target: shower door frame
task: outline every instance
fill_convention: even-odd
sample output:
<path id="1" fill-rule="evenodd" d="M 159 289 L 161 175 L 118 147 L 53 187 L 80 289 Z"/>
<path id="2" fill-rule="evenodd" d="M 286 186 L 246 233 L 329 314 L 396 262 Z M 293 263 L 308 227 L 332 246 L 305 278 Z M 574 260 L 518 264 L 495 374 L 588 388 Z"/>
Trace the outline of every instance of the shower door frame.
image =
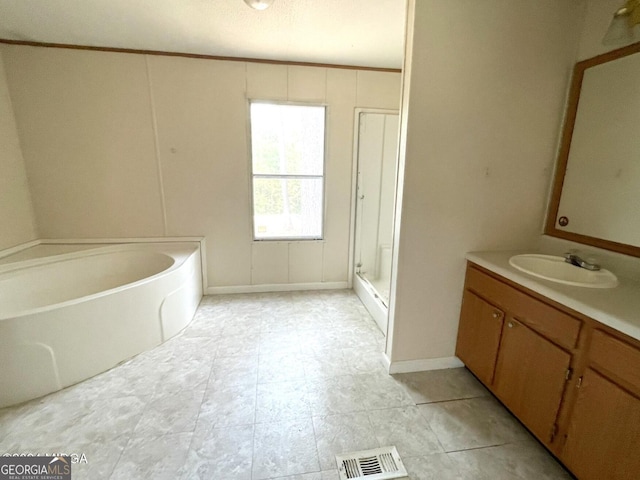
<path id="1" fill-rule="evenodd" d="M 351 218 L 349 248 L 349 258 L 348 281 L 349 288 L 354 288 L 355 262 L 355 245 L 357 221 L 357 197 L 359 154 L 360 128 L 360 117 L 363 113 L 396 115 L 400 115 L 399 109 L 386 109 L 357 107 L 354 113 L 353 146 L 352 178 L 350 214 Z M 389 314 L 389 307 L 387 304 L 386 309 L 386 317 L 387 331 L 382 331 L 387 337 Z M 394 198 L 397 199 L 398 165 L 396 165 L 396 182 Z M 368 287 L 373 289 L 368 281 L 362 280 L 362 282 L 366 282 Z M 380 325 L 379 319 L 374 320 Z M 370 311 L 375 317 L 376 313 Z M 381 303 L 381 299 L 376 299 Z M 380 316 L 380 311 L 376 314 Z"/>

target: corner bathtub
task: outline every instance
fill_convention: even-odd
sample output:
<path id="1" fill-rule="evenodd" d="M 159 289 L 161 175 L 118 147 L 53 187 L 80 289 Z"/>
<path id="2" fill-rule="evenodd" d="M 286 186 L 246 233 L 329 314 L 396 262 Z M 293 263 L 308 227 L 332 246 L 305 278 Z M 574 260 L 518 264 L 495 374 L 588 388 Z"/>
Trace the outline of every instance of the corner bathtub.
<path id="1" fill-rule="evenodd" d="M 202 296 L 202 282 L 199 243 L 195 242 L 124 244 L 94 247 L 78 246 L 84 250 L 7 263 L 5 258 L 0 265 L 0 408 L 42 396 L 79 382 L 107 370 L 124 361 L 169 339 L 189 324 Z M 32 248 L 47 251 L 57 247 L 40 245 Z M 60 252 L 68 251 L 69 246 L 60 246 Z"/>

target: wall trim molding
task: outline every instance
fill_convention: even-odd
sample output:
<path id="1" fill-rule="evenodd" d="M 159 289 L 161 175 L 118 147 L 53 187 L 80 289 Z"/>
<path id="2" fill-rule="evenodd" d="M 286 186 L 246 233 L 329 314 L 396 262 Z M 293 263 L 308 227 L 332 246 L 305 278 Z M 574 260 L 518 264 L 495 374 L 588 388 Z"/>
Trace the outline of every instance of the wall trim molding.
<path id="1" fill-rule="evenodd" d="M 447 369 L 462 367 L 465 365 L 455 356 L 449 357 L 445 357 L 394 362 L 390 361 L 385 354 L 385 364 L 388 364 L 388 368 L 389 374 L 407 373 L 423 371 Z"/>
<path id="2" fill-rule="evenodd" d="M 327 282 L 305 283 L 264 284 L 256 285 L 223 286 L 215 287 L 208 287 L 204 293 L 208 295 L 228 294 L 249 293 L 262 293 L 275 292 L 298 291 L 348 289 L 348 282 L 344 282 Z"/>
<path id="3" fill-rule="evenodd" d="M 301 66 L 327 68 L 333 68 L 353 70 L 360 70 L 384 72 L 401 73 L 401 69 L 391 68 L 359 66 L 307 62 L 285 61 L 269 59 L 252 58 L 244 57 L 234 57 L 178 52 L 158 51 L 154 50 L 134 49 L 100 46 L 87 46 L 74 44 L 54 43 L 29 41 L 15 40 L 0 38 L 0 44 L 16 45 L 49 48 L 54 48 L 108 52 L 149 55 L 181 57 L 199 59 L 270 64 L 274 64 L 292 66 Z"/>
<path id="4" fill-rule="evenodd" d="M 0 251 L 0 259 L 14 254 L 40 244 L 43 242 L 39 239 L 26 242 L 1 250 Z"/>

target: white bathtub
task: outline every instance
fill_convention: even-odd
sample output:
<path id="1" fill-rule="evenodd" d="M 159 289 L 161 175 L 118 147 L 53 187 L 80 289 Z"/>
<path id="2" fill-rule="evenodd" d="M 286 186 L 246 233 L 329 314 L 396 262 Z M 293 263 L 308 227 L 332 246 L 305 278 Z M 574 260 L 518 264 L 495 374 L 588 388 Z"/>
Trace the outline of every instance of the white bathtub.
<path id="1" fill-rule="evenodd" d="M 199 246 L 198 242 L 129 244 L 92 247 L 83 246 L 84 250 L 38 258 L 37 250 L 31 259 L 12 262 L 10 257 L 0 264 L 0 408 L 18 403 L 56 391 L 105 371 L 141 352 L 153 348 L 178 333 L 191 321 L 202 295 L 202 279 Z"/>

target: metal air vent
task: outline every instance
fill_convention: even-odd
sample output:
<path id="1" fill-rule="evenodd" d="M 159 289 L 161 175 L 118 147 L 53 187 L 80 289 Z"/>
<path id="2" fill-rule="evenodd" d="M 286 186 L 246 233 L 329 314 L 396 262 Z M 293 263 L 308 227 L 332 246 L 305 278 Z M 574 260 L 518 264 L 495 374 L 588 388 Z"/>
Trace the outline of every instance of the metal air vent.
<path id="1" fill-rule="evenodd" d="M 395 446 L 381 448 L 344 454 L 336 455 L 336 460 L 340 477 L 341 480 L 386 480 L 402 478 L 408 475 Z"/>

